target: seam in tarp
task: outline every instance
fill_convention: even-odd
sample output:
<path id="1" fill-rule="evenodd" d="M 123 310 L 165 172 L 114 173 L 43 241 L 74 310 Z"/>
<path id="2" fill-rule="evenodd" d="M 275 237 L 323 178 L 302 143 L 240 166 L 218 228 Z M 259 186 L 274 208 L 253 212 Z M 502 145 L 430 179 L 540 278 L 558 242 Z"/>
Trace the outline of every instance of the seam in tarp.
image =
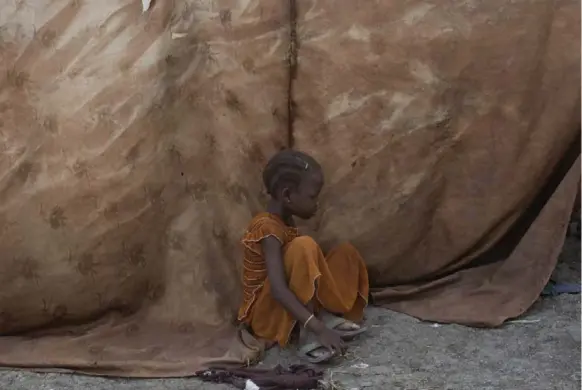
<path id="1" fill-rule="evenodd" d="M 297 36 L 297 0 L 289 0 L 289 44 L 287 56 L 288 72 L 287 105 L 287 148 L 293 148 L 295 143 L 294 130 L 294 123 L 296 115 L 296 106 L 293 97 L 293 87 L 294 81 L 297 75 L 297 51 L 298 47 Z"/>

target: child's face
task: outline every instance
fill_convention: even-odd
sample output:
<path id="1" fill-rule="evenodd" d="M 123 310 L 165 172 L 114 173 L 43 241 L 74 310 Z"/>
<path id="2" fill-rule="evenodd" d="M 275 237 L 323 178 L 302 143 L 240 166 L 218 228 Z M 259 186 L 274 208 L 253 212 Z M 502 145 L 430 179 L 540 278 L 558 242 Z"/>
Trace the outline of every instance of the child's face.
<path id="1" fill-rule="evenodd" d="M 321 172 L 311 172 L 305 174 L 305 175 L 297 189 L 289 194 L 289 208 L 293 215 L 295 215 L 302 219 L 309 219 L 316 214 L 318 207 L 318 197 L 323 186 L 324 180 Z"/>

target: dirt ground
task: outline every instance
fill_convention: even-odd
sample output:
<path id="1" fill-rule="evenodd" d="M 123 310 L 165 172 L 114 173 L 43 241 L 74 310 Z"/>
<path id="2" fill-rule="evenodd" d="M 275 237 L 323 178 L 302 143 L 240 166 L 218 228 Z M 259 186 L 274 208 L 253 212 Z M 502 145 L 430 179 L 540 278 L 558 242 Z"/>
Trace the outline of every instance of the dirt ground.
<path id="1" fill-rule="evenodd" d="M 344 361 L 328 368 L 327 388 L 351 390 L 362 389 L 467 390 L 478 389 L 577 390 L 581 388 L 580 295 L 563 295 L 558 297 L 540 299 L 525 316 L 498 329 L 474 329 L 461 326 L 424 323 L 407 316 L 372 307 L 367 313 L 370 330 L 368 335 L 356 341 Z M 61 374 L 37 374 L 28 372 L 7 370 L 0 372 L 0 390 L 192 390 L 203 389 L 214 390 L 229 389 L 230 387 L 205 384 L 193 379 L 145 380 L 110 379 Z M 554 276 L 558 281 L 580 282 L 580 239 L 571 238 L 566 241 L 560 262 Z M 272 366 L 278 362 L 286 364 L 293 360 L 289 354 L 272 351 L 263 364 Z"/>

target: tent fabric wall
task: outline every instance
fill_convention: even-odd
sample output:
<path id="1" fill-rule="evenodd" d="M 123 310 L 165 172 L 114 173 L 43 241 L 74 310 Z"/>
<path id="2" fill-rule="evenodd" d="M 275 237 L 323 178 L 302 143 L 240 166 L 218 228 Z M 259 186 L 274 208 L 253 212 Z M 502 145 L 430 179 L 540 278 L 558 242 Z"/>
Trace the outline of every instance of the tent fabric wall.
<path id="1" fill-rule="evenodd" d="M 494 258 L 511 260 L 475 270 L 467 270 L 485 251 L 490 250 L 529 207 L 571 144 L 579 145 L 580 98 L 579 81 L 579 4 L 569 1 L 547 2 L 451 2 L 446 7 L 435 2 L 370 2 L 364 7 L 355 1 L 335 8 L 332 1 L 300 1 L 298 31 L 300 50 L 295 99 L 298 109 L 295 135 L 297 147 L 312 153 L 327 167 L 328 183 L 322 201 L 323 211 L 313 225 L 323 242 L 350 240 L 365 254 L 373 284 L 387 288 L 376 290 L 376 301 L 397 310 L 437 321 L 493 326 L 512 316 L 518 315 L 536 299 L 556 264 L 553 252 L 561 243 L 566 213 L 572 209 L 573 200 L 563 200 L 565 209 L 551 211 L 553 222 L 538 222 L 551 227 L 557 236 L 529 238 L 513 253 L 498 251 Z M 526 248 L 537 242 L 535 256 Z"/>
<path id="2" fill-rule="evenodd" d="M 554 267 L 579 182 L 579 162 L 574 164 L 580 121 L 580 3 L 572 0 L 462 2 L 449 5 L 424 1 L 369 2 L 364 5 L 318 0 L 288 2 L 218 0 L 156 1 L 145 14 L 137 0 L 4 2 L 0 10 L 0 365 L 74 370 L 95 374 L 145 377 L 188 375 L 212 361 L 247 361 L 260 355 L 261 344 L 231 324 L 240 296 L 240 249 L 237 242 L 248 221 L 265 203 L 259 172 L 269 155 L 287 145 L 291 124 L 296 147 L 313 154 L 324 166 L 327 183 L 319 216 L 302 226 L 326 246 L 348 239 L 358 247 L 369 265 L 376 303 L 426 319 L 492 326 L 523 312 L 534 301 Z M 290 3 L 297 7 L 297 72 L 289 91 Z M 526 225 L 515 245 L 485 262 L 479 262 L 521 223 Z"/>

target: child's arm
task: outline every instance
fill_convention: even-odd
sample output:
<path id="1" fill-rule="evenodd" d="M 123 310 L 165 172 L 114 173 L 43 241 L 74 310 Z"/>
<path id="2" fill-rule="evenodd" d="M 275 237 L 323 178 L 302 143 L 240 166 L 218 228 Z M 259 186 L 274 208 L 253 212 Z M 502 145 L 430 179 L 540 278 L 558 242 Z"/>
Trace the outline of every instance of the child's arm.
<path id="1" fill-rule="evenodd" d="M 267 271 L 267 276 L 270 282 L 272 295 L 281 305 L 286 308 L 296 320 L 303 324 L 310 318 L 313 313 L 308 310 L 297 298 L 293 292 L 289 289 L 286 280 L 283 260 L 281 243 L 274 237 L 267 237 L 261 241 L 264 256 L 266 261 Z M 314 317 L 309 323 L 316 322 Z"/>
<path id="2" fill-rule="evenodd" d="M 343 343 L 339 335 L 327 328 L 324 323 L 315 317 L 311 318 L 313 313 L 304 306 L 289 288 L 286 281 L 281 243 L 275 238 L 271 236 L 263 239 L 261 242 L 263 253 L 265 257 L 267 269 L 267 276 L 271 285 L 271 292 L 274 298 L 303 326 L 309 319 L 308 327 L 314 332 L 319 335 L 320 340 L 324 346 L 330 349 L 339 352 L 343 349 Z"/>

